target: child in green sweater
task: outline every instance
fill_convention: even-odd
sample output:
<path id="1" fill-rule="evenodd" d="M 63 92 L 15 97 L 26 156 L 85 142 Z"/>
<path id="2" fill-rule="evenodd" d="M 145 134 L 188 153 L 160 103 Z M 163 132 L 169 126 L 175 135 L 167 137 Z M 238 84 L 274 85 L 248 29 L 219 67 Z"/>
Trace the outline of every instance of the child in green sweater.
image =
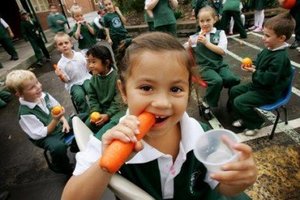
<path id="1" fill-rule="evenodd" d="M 248 136 L 252 136 L 256 134 L 265 120 L 255 111 L 255 108 L 267 104 L 273 103 L 282 96 L 283 91 L 287 88 L 291 78 L 291 65 L 288 53 L 285 48 L 288 46 L 286 42 L 291 36 L 295 27 L 295 23 L 291 15 L 287 13 L 283 13 L 267 20 L 264 26 L 263 32 L 264 32 L 263 42 L 266 48 L 258 54 L 253 66 L 248 66 L 242 65 L 242 70 L 252 72 L 252 82 L 238 85 L 232 88 L 229 95 L 228 105 L 231 110 L 232 107 L 238 119 L 231 124 L 236 127 L 242 127 L 246 128 L 244 134 Z"/>
<path id="2" fill-rule="evenodd" d="M 95 133 L 103 128 L 105 129 L 108 128 L 103 126 L 112 120 L 116 120 L 118 122 L 120 116 L 116 113 L 119 113 L 120 109 L 116 84 L 118 77 L 116 70 L 113 67 L 113 60 L 112 55 L 110 51 L 106 46 L 102 45 L 96 45 L 91 48 L 86 52 L 88 62 L 88 66 L 93 75 L 90 81 L 90 89 L 88 94 L 90 107 L 90 113 L 97 112 L 101 114 L 100 119 L 94 121 L 89 117 L 86 122 L 87 126 Z"/>
<path id="3" fill-rule="evenodd" d="M 51 28 L 52 32 L 56 33 L 61 32 L 65 32 L 65 26 L 67 23 L 67 18 L 66 20 L 65 16 L 58 12 L 57 6 L 53 4 L 50 4 L 49 6 L 50 12 L 48 16 L 47 17 L 47 22 L 49 27 Z"/>

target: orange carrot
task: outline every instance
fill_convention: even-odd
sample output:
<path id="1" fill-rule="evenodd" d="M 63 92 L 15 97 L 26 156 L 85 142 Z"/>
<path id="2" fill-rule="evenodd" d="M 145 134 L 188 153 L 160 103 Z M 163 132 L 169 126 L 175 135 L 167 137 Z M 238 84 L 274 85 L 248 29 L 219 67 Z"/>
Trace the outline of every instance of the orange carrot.
<path id="1" fill-rule="evenodd" d="M 59 74 L 58 76 L 60 79 L 61 80 L 64 82 L 64 79 L 63 74 Z M 53 64 L 53 68 L 56 70 L 60 70 L 57 65 L 58 64 Z"/>
<path id="2" fill-rule="evenodd" d="M 133 150 L 135 143 L 132 142 L 126 143 L 119 140 L 114 140 L 106 149 L 103 153 L 99 163 L 101 168 L 110 173 L 114 173 L 118 171 L 128 158 Z M 154 124 L 155 123 L 155 119 L 154 115 L 146 112 L 144 112 L 138 116 L 139 122 L 140 120 L 139 129 L 140 133 L 136 135 L 136 137 L 138 141 L 142 139 Z"/>

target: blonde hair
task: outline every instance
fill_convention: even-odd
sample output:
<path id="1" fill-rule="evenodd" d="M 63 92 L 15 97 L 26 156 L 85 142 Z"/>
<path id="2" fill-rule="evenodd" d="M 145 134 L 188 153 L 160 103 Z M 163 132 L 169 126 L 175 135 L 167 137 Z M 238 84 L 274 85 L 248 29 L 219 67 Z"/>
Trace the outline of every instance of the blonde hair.
<path id="1" fill-rule="evenodd" d="M 71 6 L 70 11 L 73 18 L 74 16 L 74 15 L 78 13 L 82 13 L 82 9 L 79 5 L 75 4 Z"/>
<path id="2" fill-rule="evenodd" d="M 6 77 L 6 81 L 5 83 L 9 90 L 15 93 L 17 92 L 22 93 L 24 85 L 23 85 L 25 81 L 29 80 L 33 80 L 37 78 L 36 77 L 34 73 L 28 70 L 12 70 Z"/>
<path id="3" fill-rule="evenodd" d="M 56 44 L 58 39 L 61 38 L 65 37 L 70 41 L 72 41 L 70 36 L 67 34 L 63 32 L 59 32 L 55 34 L 57 35 L 54 36 L 55 45 Z"/>

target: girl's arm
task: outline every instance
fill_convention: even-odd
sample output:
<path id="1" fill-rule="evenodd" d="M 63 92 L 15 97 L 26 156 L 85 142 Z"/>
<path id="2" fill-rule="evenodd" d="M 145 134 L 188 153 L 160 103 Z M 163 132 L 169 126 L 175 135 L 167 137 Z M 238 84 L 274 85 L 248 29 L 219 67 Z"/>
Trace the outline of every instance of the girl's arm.
<path id="1" fill-rule="evenodd" d="M 106 172 L 99 167 L 99 159 L 89 167 L 85 172 L 80 175 L 76 176 L 72 176 L 67 183 L 64 189 L 62 196 L 62 200 L 87 199 L 99 199 L 102 195 L 109 182 L 111 178 L 112 174 Z M 102 152 L 104 152 L 107 147 L 110 143 L 116 139 L 120 140 L 124 142 L 136 142 L 135 151 L 138 151 L 142 149 L 142 143 L 137 141 L 135 134 L 139 133 L 138 128 L 139 121 L 137 117 L 131 115 L 125 117 L 119 124 L 112 128 L 107 131 L 102 137 Z"/>
<path id="2" fill-rule="evenodd" d="M 146 6 L 145 4 L 145 9 L 149 10 L 153 10 L 155 6 L 156 6 L 159 1 L 160 0 L 151 0 Z"/>
<path id="3" fill-rule="evenodd" d="M 87 170 L 82 174 L 77 176 L 72 176 L 67 183 L 63 191 L 62 198 L 62 200 L 91 199 L 100 199 L 109 182 L 111 178 L 112 174 L 106 172 L 101 169 L 98 165 L 99 161 L 97 161 Z"/>
<path id="4" fill-rule="evenodd" d="M 119 8 L 120 7 L 115 7 L 115 10 L 119 16 L 123 24 L 125 25 L 127 20 L 126 19 L 122 14 L 122 13 Z"/>
<path id="5" fill-rule="evenodd" d="M 240 155 L 238 161 L 232 162 L 224 165 L 222 168 L 225 171 L 216 172 L 210 175 L 212 179 L 217 180 L 219 183 L 218 188 L 219 192 L 227 196 L 232 196 L 236 195 L 255 183 L 257 176 L 257 170 L 253 156 L 251 147 L 245 144 L 241 143 L 237 143 L 232 145 L 231 145 L 234 150 L 238 151 Z"/>
<path id="6" fill-rule="evenodd" d="M 216 45 L 207 40 L 205 34 L 200 32 L 198 39 L 198 42 L 200 42 L 204 45 L 210 50 L 217 54 L 221 55 L 225 55 L 225 49 L 227 49 L 227 39 L 224 31 L 221 31 L 219 34 L 219 41 L 218 45 Z"/>
<path id="7" fill-rule="evenodd" d="M 178 1 L 176 0 L 169 0 L 169 4 L 172 9 L 173 9 L 177 8 L 178 4 Z"/>

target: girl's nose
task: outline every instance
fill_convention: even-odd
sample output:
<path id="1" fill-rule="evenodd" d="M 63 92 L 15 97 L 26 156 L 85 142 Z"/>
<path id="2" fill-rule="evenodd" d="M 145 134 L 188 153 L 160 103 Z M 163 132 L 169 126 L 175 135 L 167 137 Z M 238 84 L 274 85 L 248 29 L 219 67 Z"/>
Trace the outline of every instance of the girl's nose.
<path id="1" fill-rule="evenodd" d="M 170 100 L 167 95 L 161 94 L 162 95 L 158 95 L 153 99 L 152 104 L 153 107 L 164 109 L 169 108 L 171 108 L 171 104 Z"/>

